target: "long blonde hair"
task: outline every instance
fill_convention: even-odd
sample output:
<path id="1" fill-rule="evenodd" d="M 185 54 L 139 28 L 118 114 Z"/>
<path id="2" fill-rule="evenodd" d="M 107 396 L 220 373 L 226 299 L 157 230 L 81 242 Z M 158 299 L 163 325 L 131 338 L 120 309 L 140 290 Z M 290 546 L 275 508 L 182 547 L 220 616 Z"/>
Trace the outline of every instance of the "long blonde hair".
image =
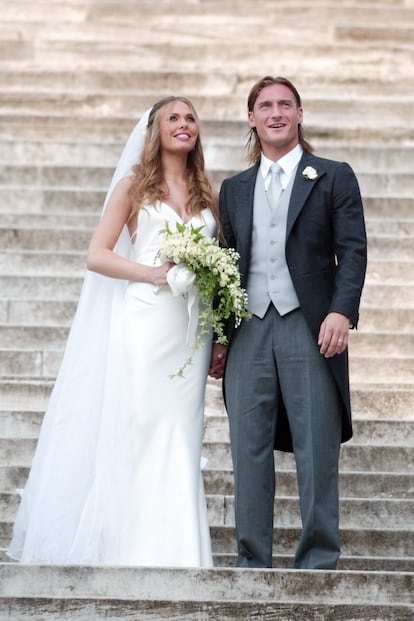
<path id="1" fill-rule="evenodd" d="M 129 193 L 132 206 L 130 218 L 134 216 L 144 204 L 154 205 L 157 201 L 166 199 L 165 183 L 161 163 L 160 123 L 160 111 L 167 105 L 175 101 L 180 101 L 189 106 L 199 127 L 199 120 L 193 105 L 187 97 L 177 96 L 168 96 L 155 103 L 149 116 L 143 151 L 139 161 L 133 168 L 134 178 Z M 208 207 L 212 210 L 219 231 L 218 206 L 213 194 L 213 190 L 205 172 L 205 164 L 203 150 L 199 133 L 194 147 L 192 151 L 188 153 L 187 160 L 188 190 L 189 196 L 186 209 L 191 215 L 197 215 L 204 209 Z"/>

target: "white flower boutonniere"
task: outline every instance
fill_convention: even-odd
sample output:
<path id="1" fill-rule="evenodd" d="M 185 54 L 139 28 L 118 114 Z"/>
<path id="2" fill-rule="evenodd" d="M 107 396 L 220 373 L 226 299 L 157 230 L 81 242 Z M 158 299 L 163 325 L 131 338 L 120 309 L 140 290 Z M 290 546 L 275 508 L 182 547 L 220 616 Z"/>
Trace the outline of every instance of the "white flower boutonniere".
<path id="1" fill-rule="evenodd" d="M 302 175 L 308 180 L 315 180 L 318 176 L 316 169 L 311 166 L 308 166 L 303 170 Z"/>

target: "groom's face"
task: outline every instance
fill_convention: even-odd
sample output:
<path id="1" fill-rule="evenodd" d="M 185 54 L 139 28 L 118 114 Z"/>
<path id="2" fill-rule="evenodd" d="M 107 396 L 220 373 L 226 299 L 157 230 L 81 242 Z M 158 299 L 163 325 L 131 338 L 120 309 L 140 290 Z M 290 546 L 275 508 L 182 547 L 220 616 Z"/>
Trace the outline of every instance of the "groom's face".
<path id="1" fill-rule="evenodd" d="M 280 84 L 273 84 L 261 89 L 254 104 L 253 110 L 248 113 L 249 126 L 256 129 L 261 144 L 262 152 L 274 162 L 288 152 L 298 144 L 298 125 L 302 123 L 303 115 L 302 107 L 298 107 L 293 93 L 287 86 Z"/>

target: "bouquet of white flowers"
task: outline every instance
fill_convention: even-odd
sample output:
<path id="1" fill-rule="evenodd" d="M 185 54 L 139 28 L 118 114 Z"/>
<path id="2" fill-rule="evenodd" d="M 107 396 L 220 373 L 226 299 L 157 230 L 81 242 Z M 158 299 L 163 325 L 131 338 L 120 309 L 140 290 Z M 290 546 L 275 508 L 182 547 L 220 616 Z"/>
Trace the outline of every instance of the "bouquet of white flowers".
<path id="1" fill-rule="evenodd" d="M 238 267 L 238 254 L 234 249 L 220 247 L 217 240 L 201 233 L 203 226 L 196 228 L 191 225 L 176 223 L 176 231 L 171 231 L 167 222 L 165 228 L 160 231 L 162 238 L 159 253 L 165 259 L 184 266 L 195 276 L 194 283 L 197 288 L 201 306 L 198 319 L 198 333 L 194 348 L 197 349 L 201 343 L 201 337 L 212 329 L 215 333 L 217 342 L 225 345 L 229 343 L 224 331 L 224 322 L 234 313 L 236 328 L 243 319 L 251 316 L 247 308 L 247 293 L 240 285 L 240 273 Z M 182 375 L 183 367 L 176 375 Z M 191 363 L 190 358 L 184 366 Z"/>

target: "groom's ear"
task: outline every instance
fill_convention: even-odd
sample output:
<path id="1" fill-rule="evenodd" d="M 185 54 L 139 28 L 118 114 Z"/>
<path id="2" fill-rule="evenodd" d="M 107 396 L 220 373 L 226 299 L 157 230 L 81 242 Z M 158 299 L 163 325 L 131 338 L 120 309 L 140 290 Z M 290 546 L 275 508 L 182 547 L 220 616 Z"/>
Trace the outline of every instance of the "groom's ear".
<path id="1" fill-rule="evenodd" d="M 253 111 L 248 111 L 248 121 L 250 128 L 254 128 L 256 127 L 256 123 Z"/>

